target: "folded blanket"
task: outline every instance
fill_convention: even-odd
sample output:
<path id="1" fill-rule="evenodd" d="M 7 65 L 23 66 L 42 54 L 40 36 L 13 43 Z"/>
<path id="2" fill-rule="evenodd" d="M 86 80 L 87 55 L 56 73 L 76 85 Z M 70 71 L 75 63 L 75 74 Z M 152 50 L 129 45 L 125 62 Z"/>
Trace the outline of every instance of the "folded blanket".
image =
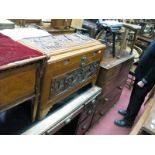
<path id="1" fill-rule="evenodd" d="M 4 35 L 0 33 L 0 66 L 2 65 L 6 65 L 6 64 L 22 60 L 36 57 L 42 56 L 43 54 L 39 52 L 38 51 L 25 46 L 13 40 L 7 36 Z"/>

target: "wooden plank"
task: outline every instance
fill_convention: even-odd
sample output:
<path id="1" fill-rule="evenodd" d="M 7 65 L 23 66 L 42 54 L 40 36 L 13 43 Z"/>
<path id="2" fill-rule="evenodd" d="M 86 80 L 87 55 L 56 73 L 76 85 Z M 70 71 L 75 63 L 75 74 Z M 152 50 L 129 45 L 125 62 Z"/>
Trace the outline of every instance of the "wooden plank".
<path id="1" fill-rule="evenodd" d="M 147 103 L 146 108 L 144 112 L 134 127 L 130 133 L 130 135 L 135 135 L 139 134 L 144 123 L 147 118 L 150 111 L 155 102 L 155 97 L 153 98 L 148 102 L 150 103 Z"/>
<path id="2" fill-rule="evenodd" d="M 147 118 L 144 123 L 142 127 L 142 130 L 145 131 L 150 134 L 155 135 L 155 127 L 154 129 L 155 125 L 154 123 L 155 119 L 155 104 L 153 104 L 152 109 L 151 107 L 150 113 L 149 113 Z"/>

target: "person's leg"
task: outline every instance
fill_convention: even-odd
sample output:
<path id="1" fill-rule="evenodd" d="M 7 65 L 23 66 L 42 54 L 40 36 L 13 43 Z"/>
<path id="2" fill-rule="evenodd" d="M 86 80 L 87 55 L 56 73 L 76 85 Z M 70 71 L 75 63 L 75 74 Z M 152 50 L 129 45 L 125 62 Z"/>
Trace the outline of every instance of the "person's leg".
<path id="1" fill-rule="evenodd" d="M 125 120 L 131 124 L 133 124 L 134 121 L 141 107 L 141 106 L 143 103 L 147 94 L 149 93 L 152 88 L 153 88 L 154 84 L 155 83 L 147 84 L 142 88 L 140 88 L 137 84 L 138 81 L 136 79 L 133 91 L 131 95 L 129 104 L 127 108 L 127 113 L 124 119 Z"/>
<path id="2" fill-rule="evenodd" d="M 124 119 L 122 120 L 115 120 L 115 124 L 121 126 L 132 126 L 132 124 L 133 124 L 136 117 L 141 107 L 148 92 L 153 88 L 154 84 L 155 83 L 147 84 L 142 88 L 141 88 L 137 85 L 138 81 L 139 80 L 135 80 L 135 81 L 131 95 L 129 103 L 127 108 L 127 112 Z"/>
<path id="3" fill-rule="evenodd" d="M 118 112 L 120 114 L 123 116 L 126 116 L 127 112 L 128 110 L 129 112 L 129 106 L 131 102 L 132 104 L 132 99 L 133 101 L 135 97 L 134 97 L 136 89 L 136 84 L 137 86 L 138 81 L 136 78 L 133 85 L 133 88 L 131 93 L 130 100 L 128 106 L 126 110 L 122 109 L 119 109 Z"/>
<path id="4" fill-rule="evenodd" d="M 138 80 L 136 79 L 134 83 L 133 88 L 131 94 L 129 103 L 127 109 L 127 111 L 129 111 L 129 107 L 130 103 L 131 103 L 135 100 L 135 96 L 137 89 L 136 91 Z"/>

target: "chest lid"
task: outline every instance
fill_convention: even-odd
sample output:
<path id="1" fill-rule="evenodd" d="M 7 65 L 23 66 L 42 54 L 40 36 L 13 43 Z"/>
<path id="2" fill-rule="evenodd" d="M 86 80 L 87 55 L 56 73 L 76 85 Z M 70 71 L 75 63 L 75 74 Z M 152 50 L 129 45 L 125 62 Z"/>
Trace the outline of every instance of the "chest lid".
<path id="1" fill-rule="evenodd" d="M 53 35 L 40 37 L 25 38 L 19 41 L 21 42 L 25 45 L 29 46 L 36 49 L 45 54 L 49 56 L 55 55 L 59 54 L 63 52 L 67 52 L 71 50 L 75 50 L 77 49 L 84 48 L 99 44 L 99 42 L 94 39 L 91 38 L 81 34 L 75 33 L 71 34 L 66 34 L 54 36 Z"/>

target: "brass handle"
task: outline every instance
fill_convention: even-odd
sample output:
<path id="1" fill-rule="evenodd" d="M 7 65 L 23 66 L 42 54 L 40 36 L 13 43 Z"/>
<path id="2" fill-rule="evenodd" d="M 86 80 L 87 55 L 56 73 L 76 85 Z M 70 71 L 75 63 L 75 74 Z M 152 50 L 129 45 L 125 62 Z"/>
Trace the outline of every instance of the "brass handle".
<path id="1" fill-rule="evenodd" d="M 124 88 L 121 86 L 117 87 L 121 90 Z"/>
<path id="2" fill-rule="evenodd" d="M 104 101 L 107 102 L 110 100 L 108 98 L 104 98 Z"/>

